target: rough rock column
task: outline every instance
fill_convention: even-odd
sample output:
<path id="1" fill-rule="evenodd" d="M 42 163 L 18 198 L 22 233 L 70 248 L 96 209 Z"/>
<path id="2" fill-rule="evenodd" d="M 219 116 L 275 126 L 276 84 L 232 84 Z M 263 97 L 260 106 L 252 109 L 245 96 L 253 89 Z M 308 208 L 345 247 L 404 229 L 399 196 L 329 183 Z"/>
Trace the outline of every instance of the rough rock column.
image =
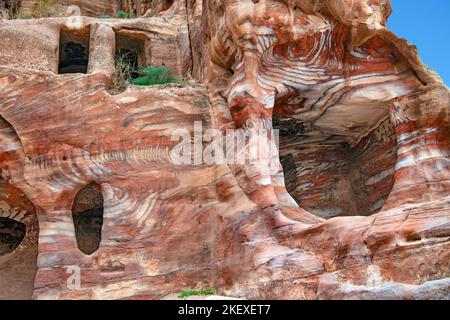
<path id="1" fill-rule="evenodd" d="M 115 71 L 115 48 L 116 46 L 115 33 L 112 27 L 104 24 L 96 24 L 91 26 L 91 31 L 90 38 L 91 36 L 89 59 L 88 73 L 93 73 L 100 72 L 105 74 L 110 77 L 112 76 Z"/>

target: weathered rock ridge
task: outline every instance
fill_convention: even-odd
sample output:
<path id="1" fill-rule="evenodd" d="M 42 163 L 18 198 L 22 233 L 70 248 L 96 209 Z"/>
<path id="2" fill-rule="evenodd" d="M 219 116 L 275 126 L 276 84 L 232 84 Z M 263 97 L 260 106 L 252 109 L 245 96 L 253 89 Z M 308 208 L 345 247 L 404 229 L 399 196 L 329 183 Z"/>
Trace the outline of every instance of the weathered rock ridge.
<path id="1" fill-rule="evenodd" d="M 129 16 L 134 18 L 144 16 L 168 16 L 176 14 L 186 14 L 185 7 L 185 0 L 88 0 L 90 1 L 82 0 L 0 0 L 0 9 L 17 8 L 15 13 L 21 16 L 39 15 L 37 17 L 56 15 L 71 15 L 79 13 L 84 16 L 98 17 L 103 16 L 114 16 L 120 11 L 126 12 Z"/>
<path id="2" fill-rule="evenodd" d="M 180 0 L 168 3 L 161 1 L 149 12 L 135 1 L 125 1 L 141 19 L 97 19 L 98 15 L 116 12 L 115 1 L 79 1 L 84 17 L 0 21 L 0 191 L 0 299 L 160 299 L 185 289 L 215 287 L 220 295 L 256 299 L 450 299 L 450 93 L 439 77 L 420 61 L 416 49 L 384 27 L 392 10 L 389 0 L 217 0 L 212 1 Z M 195 138 L 195 122 L 201 122 L 203 129 L 233 130 L 280 129 L 280 145 L 270 157 L 276 159 L 276 172 L 268 173 L 257 164 L 181 164 L 174 161 L 172 152 L 179 142 L 171 136 L 183 128 Z M 149 87 L 130 86 L 119 95 L 110 90 L 115 68 L 115 52 L 122 47 L 138 51 L 140 65 L 165 66 L 184 79 L 184 83 Z M 74 73 L 62 73 L 74 48 L 82 52 Z M 252 149 L 246 144 L 239 151 L 248 155 Z"/>

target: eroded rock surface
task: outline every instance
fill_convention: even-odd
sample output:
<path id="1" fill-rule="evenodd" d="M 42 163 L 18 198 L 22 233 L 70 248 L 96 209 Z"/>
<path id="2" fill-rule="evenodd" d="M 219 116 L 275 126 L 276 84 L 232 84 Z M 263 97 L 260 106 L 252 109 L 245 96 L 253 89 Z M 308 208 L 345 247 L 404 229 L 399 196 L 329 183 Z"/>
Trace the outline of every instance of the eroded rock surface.
<path id="1" fill-rule="evenodd" d="M 119 11 L 123 11 L 133 18 L 144 16 L 171 15 L 183 13 L 181 10 L 185 3 L 184 0 L 88 0 L 90 1 L 82 0 L 20 0 L 19 3 L 20 12 L 23 16 L 42 13 L 45 14 L 72 15 L 75 13 L 79 13 L 84 16 L 96 17 L 105 16 L 115 17 Z M 77 7 L 75 10 L 73 6 Z"/>
<path id="2" fill-rule="evenodd" d="M 136 15 L 144 18 L 103 20 L 85 16 L 75 28 L 70 18 L 0 21 L 0 33 L 5 45 L 0 48 L 0 216 L 22 223 L 27 231 L 18 248 L 0 257 L 2 298 L 67 299 L 159 299 L 186 289 L 216 288 L 219 295 L 241 298 L 300 299 L 450 299 L 450 92 L 437 75 L 422 64 L 415 49 L 384 27 L 392 9 L 388 0 L 301 0 L 220 0 L 214 1 L 182 0 L 171 3 L 158 2 L 159 9 L 136 6 Z M 202 122 L 203 129 L 280 130 L 280 146 L 271 157 L 276 159 L 276 172 L 268 173 L 256 164 L 181 164 L 174 161 L 173 151 L 180 141 L 171 137 L 182 128 L 194 137 L 195 121 Z M 110 92 L 117 49 L 129 46 L 138 47 L 142 65 L 167 66 L 185 81 L 179 84 L 145 87 L 130 86 L 122 93 Z M 86 51 L 86 59 L 65 59 L 75 50 Z M 61 62 L 68 66 L 79 73 L 61 73 Z M 6 280 L 12 276 L 22 281 L 13 287 Z M 250 154 L 248 145 L 238 151 Z"/>

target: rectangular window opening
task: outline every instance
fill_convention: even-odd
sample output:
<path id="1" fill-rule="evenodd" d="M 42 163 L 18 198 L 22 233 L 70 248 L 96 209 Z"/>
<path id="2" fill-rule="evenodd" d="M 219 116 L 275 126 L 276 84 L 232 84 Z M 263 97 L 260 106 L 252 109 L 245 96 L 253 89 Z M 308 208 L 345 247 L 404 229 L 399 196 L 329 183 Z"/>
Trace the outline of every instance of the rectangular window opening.
<path id="1" fill-rule="evenodd" d="M 61 31 L 60 37 L 59 60 L 59 74 L 83 73 L 86 74 L 88 69 L 89 59 L 90 37 L 90 29 L 88 25 L 86 28 L 76 30 L 72 30 L 64 28 Z"/>
<path id="2" fill-rule="evenodd" d="M 116 70 L 119 68 L 122 74 L 126 74 L 129 79 L 127 80 L 131 81 L 139 77 L 139 67 L 143 67 L 146 66 L 145 44 L 146 40 L 145 36 L 140 34 L 131 34 L 123 32 L 116 32 L 116 45 L 115 60 Z"/>

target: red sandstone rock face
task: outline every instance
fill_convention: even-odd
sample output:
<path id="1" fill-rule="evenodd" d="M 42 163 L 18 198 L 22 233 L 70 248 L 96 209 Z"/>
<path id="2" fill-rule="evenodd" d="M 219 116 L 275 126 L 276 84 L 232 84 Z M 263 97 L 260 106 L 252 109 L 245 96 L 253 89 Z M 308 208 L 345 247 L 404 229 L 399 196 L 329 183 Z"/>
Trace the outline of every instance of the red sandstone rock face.
<path id="1" fill-rule="evenodd" d="M 72 15 L 79 10 L 83 16 L 98 17 L 105 15 L 115 17 L 119 10 L 127 12 L 130 17 L 153 16 L 162 15 L 185 14 L 185 0 L 100 0 L 49 0 L 45 1 L 31 0 L 20 0 L 20 14 L 25 16 L 41 12 L 38 7 L 50 8 L 50 12 L 59 15 Z M 76 12 L 68 8 L 71 6 L 77 6 Z"/>
<path id="2" fill-rule="evenodd" d="M 449 299 L 450 275 L 450 101 L 448 88 L 421 63 L 414 50 L 384 27 L 391 10 L 389 1 L 360 0 L 352 8 L 345 0 L 313 1 L 244 1 L 228 0 L 205 2 L 192 0 L 186 3 L 187 15 L 173 17 L 103 21 L 85 17 L 76 34 L 89 42 L 87 74 L 57 74 L 61 34 L 71 30 L 64 19 L 0 22 L 0 34 L 8 39 L 0 54 L 0 215 L 24 223 L 28 232 L 17 250 L 0 258 L 1 269 L 0 284 L 4 297 L 72 299 L 157 299 L 188 288 L 216 287 L 222 295 L 249 298 L 294 299 Z M 269 174 L 255 164 L 176 164 L 172 152 L 178 143 L 170 138 L 178 128 L 194 132 L 194 121 L 201 121 L 204 129 L 280 129 L 280 144 L 274 155 L 279 171 Z M 191 75 L 201 83 L 148 87 L 131 87 L 116 96 L 108 91 L 114 71 L 115 42 L 126 43 L 120 36 L 137 41 L 144 38 L 143 55 L 147 65 L 166 65 L 187 80 Z M 100 241 L 80 231 L 77 213 L 95 212 L 103 201 Z M 21 285 L 12 288 L 6 281 L 11 277 L 23 279 Z M 81 283 L 72 282 L 79 270 Z M 43 32 L 29 34 L 30 26 Z M 28 265 L 15 273 L 14 266 Z M 175 1 L 172 9 L 183 3 Z"/>

